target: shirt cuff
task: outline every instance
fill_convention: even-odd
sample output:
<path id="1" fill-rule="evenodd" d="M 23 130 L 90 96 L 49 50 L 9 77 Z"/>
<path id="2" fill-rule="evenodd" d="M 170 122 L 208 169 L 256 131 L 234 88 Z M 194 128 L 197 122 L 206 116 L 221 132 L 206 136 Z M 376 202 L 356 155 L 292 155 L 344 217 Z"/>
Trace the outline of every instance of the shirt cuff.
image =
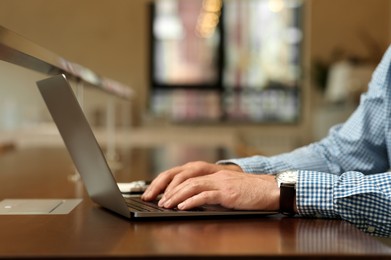
<path id="1" fill-rule="evenodd" d="M 312 171 L 299 171 L 298 182 L 296 188 L 296 203 L 298 211 L 300 215 L 305 216 L 324 218 L 338 218 L 337 211 L 334 204 L 334 184 L 338 180 L 338 176 L 331 174 Z"/>

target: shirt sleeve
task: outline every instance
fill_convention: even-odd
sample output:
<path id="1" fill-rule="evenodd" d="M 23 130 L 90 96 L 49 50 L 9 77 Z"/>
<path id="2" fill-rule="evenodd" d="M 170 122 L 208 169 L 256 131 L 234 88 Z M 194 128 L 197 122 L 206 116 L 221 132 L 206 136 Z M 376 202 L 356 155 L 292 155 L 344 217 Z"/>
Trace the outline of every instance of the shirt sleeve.
<path id="1" fill-rule="evenodd" d="M 299 176 L 296 194 L 296 203 L 300 215 L 331 218 L 341 218 L 354 224 L 361 230 L 382 236 L 391 236 L 391 173 L 386 171 L 390 168 L 387 138 L 391 138 L 387 133 L 391 131 L 390 127 L 391 73 L 391 48 L 389 48 L 373 75 L 368 92 L 362 95 L 359 106 L 349 119 L 343 124 L 333 127 L 326 138 L 320 141 L 284 154 L 270 157 L 258 156 L 219 161 L 218 163 L 233 163 L 239 165 L 244 172 L 271 174 L 287 170 L 299 170 Z"/>
<path id="2" fill-rule="evenodd" d="M 391 64 L 391 47 L 382 62 L 377 68 L 370 83 L 368 92 L 361 96 L 360 104 L 355 111 L 344 124 L 337 125 L 331 128 L 327 137 L 320 141 L 295 150 L 291 152 L 267 158 L 260 156 L 234 159 L 229 161 L 220 161 L 220 163 L 226 163 L 228 162 L 238 164 L 245 172 L 256 173 L 274 173 L 286 170 L 298 169 L 299 170 L 309 170 L 339 174 L 344 172 L 353 170 L 362 172 L 368 174 L 387 171 L 390 167 L 388 157 L 386 138 L 386 122 L 391 120 L 389 113 L 389 105 L 391 96 L 387 91 L 387 87 L 391 88 L 391 80 L 387 80 Z"/>
<path id="3" fill-rule="evenodd" d="M 339 176 L 331 174 L 311 171 L 299 171 L 299 179 L 297 188 L 296 201 L 299 214 L 303 216 L 329 218 L 341 218 L 350 222 L 362 231 L 379 236 L 389 237 L 391 234 L 391 176 L 390 172 L 369 175 L 365 175 L 359 172 L 353 171 L 346 172 Z"/>

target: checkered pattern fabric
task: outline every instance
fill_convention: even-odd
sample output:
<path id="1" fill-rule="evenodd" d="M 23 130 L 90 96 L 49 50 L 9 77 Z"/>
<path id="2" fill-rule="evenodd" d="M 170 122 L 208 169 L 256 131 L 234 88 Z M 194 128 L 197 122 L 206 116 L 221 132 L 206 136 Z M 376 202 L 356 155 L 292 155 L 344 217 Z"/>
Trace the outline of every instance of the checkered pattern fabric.
<path id="1" fill-rule="evenodd" d="M 346 122 L 331 128 L 327 137 L 320 141 L 284 154 L 271 157 L 255 156 L 221 161 L 217 163 L 236 163 L 247 173 L 264 173 L 271 174 L 287 170 L 299 170 L 299 176 L 296 194 L 296 201 L 299 213 L 302 216 L 329 218 L 339 218 L 349 221 L 365 232 L 380 236 L 391 237 L 391 172 L 389 172 L 391 161 L 391 44 L 381 62 L 376 69 L 369 84 L 368 91 L 361 96 L 360 104 L 356 110 Z"/>

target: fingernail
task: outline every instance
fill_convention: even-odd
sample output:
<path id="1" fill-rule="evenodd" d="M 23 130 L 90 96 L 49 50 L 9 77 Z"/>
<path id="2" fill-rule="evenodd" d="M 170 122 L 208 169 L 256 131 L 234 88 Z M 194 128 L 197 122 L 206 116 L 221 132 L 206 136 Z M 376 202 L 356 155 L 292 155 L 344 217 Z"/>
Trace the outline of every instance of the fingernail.
<path id="1" fill-rule="evenodd" d="M 158 205 L 159 207 L 163 207 L 164 204 L 166 200 L 165 197 L 163 197 L 159 200 Z"/>
<path id="2" fill-rule="evenodd" d="M 178 204 L 177 208 L 181 210 L 184 209 L 185 203 L 183 202 L 179 204 Z"/>
<path id="3" fill-rule="evenodd" d="M 142 199 L 149 199 L 150 197 L 150 192 L 146 190 L 141 196 Z"/>
<path id="4" fill-rule="evenodd" d="M 171 207 L 171 199 L 167 200 L 164 204 L 164 207 L 167 208 Z"/>

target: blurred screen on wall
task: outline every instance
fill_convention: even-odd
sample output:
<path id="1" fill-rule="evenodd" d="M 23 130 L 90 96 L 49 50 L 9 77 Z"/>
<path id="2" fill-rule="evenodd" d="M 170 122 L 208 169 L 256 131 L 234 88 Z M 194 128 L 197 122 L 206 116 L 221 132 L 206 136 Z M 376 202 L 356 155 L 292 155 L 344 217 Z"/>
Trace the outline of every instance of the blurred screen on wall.
<path id="1" fill-rule="evenodd" d="M 153 114 L 166 117 L 174 121 L 237 121 L 263 123 L 272 122 L 297 122 L 300 116 L 302 63 L 303 21 L 304 0 L 159 0 L 152 4 L 151 15 L 151 110 Z"/>

